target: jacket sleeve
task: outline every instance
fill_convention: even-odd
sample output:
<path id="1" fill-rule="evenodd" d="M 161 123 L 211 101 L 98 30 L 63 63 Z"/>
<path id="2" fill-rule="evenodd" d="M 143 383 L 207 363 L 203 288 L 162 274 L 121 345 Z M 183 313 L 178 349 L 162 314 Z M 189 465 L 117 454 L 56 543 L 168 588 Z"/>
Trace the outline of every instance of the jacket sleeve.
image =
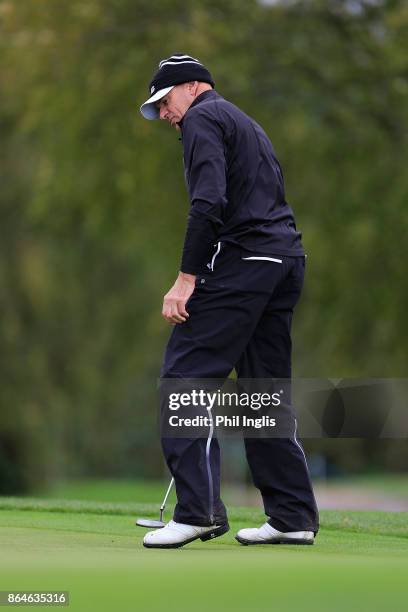
<path id="1" fill-rule="evenodd" d="M 225 209 L 227 205 L 226 188 L 226 164 L 223 131 L 216 119 L 204 114 L 196 113 L 190 117 L 186 117 L 182 127 L 184 158 L 185 176 L 191 204 L 184 244 L 181 266 L 181 271 L 192 274 L 200 273 L 210 259 L 213 251 L 213 247 L 224 221 Z"/>

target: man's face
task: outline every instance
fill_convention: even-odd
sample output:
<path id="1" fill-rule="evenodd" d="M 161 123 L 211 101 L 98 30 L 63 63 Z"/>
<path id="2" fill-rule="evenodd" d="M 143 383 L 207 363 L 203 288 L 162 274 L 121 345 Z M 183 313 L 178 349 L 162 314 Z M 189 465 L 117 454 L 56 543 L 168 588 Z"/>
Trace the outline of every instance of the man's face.
<path id="1" fill-rule="evenodd" d="M 181 128 L 177 125 L 183 117 L 194 99 L 194 95 L 191 84 L 187 83 L 183 83 L 174 87 L 169 93 L 158 101 L 156 105 L 160 112 L 160 119 L 167 121 L 178 130 Z"/>

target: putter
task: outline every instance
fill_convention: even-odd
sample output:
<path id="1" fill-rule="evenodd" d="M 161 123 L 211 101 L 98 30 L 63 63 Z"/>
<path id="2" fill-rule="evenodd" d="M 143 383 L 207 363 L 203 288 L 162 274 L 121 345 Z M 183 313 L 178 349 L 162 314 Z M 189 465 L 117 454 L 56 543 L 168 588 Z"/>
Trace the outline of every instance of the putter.
<path id="1" fill-rule="evenodd" d="M 138 526 L 150 528 L 155 528 L 157 529 L 162 528 L 166 525 L 163 521 L 163 514 L 165 507 L 167 499 L 174 483 L 174 478 L 172 477 L 166 493 L 162 503 L 160 507 L 160 516 L 159 520 L 139 518 L 136 521 L 136 525 Z"/>

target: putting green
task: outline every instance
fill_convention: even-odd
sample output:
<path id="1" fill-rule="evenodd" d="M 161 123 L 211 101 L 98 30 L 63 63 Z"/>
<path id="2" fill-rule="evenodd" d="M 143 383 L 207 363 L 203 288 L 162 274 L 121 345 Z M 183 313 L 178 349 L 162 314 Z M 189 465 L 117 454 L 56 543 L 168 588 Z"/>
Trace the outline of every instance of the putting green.
<path id="1" fill-rule="evenodd" d="M 263 515 L 253 509 L 229 508 L 231 531 L 221 538 L 205 543 L 199 541 L 177 550 L 146 550 L 140 544 L 146 530 L 133 526 L 137 515 L 156 516 L 156 506 L 148 505 L 0 498 L 0 590 L 68 590 L 70 594 L 70 609 L 83 611 L 183 610 L 303 610 L 326 611 L 406 609 L 408 565 L 408 513 L 356 512 L 321 512 L 322 526 L 314 546 L 267 546 L 245 547 L 235 542 L 234 534 L 240 527 L 263 523 Z"/>

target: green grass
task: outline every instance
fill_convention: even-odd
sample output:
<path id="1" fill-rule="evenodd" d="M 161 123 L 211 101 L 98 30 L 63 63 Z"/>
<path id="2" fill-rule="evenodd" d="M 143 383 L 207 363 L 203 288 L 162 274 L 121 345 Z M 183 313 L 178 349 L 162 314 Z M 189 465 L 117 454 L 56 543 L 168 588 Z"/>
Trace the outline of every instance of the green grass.
<path id="1" fill-rule="evenodd" d="M 169 476 L 167 479 L 149 480 L 122 480 L 98 479 L 94 478 L 56 482 L 48 491 L 36 494 L 37 497 L 57 499 L 96 501 L 149 503 L 153 500 L 160 504 L 170 480 Z M 225 503 L 232 505 L 253 505 L 248 500 L 249 494 L 253 500 L 255 488 L 251 487 L 225 485 L 222 491 L 222 496 Z M 174 488 L 170 494 L 169 501 L 175 500 Z"/>
<path id="2" fill-rule="evenodd" d="M 138 502 L 144 503 L 153 500 L 162 500 L 168 483 L 163 480 L 123 480 L 97 479 L 94 478 L 56 482 L 49 491 L 43 493 L 41 497 L 48 498 L 84 500 L 90 501 L 129 502 Z M 174 490 L 172 494 L 174 500 Z"/>
<path id="3" fill-rule="evenodd" d="M 234 534 L 240 527 L 263 523 L 264 517 L 258 509 L 229 507 L 231 532 L 209 543 L 196 542 L 178 550 L 146 550 L 140 543 L 146 530 L 133 526 L 136 516 L 157 516 L 157 503 L 149 503 L 145 503 L 81 501 L 26 498 L 0 498 L 0 590 L 70 590 L 70 610 L 96 611 L 161 610 L 165 611 L 276 610 L 344 611 L 349 610 L 406 610 L 408 565 L 408 513 L 326 511 L 321 513 L 322 528 L 313 547 L 262 546 L 245 548 L 234 541 Z"/>

